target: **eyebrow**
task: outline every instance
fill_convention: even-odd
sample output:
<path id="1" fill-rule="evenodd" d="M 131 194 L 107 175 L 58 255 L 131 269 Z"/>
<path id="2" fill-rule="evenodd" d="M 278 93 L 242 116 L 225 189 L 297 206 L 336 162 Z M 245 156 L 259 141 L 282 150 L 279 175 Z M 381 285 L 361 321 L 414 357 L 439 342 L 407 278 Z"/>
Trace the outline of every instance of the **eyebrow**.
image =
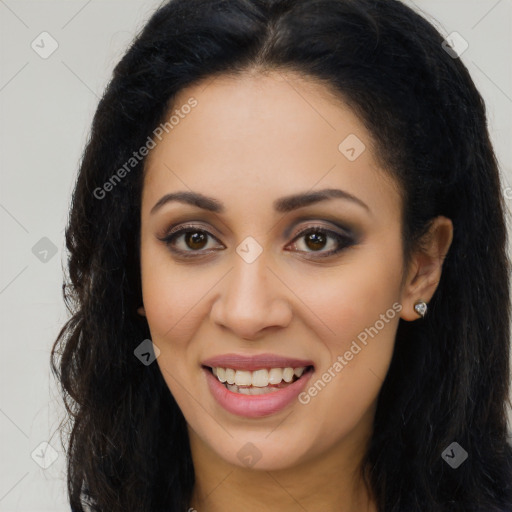
<path id="1" fill-rule="evenodd" d="M 293 194 L 278 199 L 273 202 L 273 206 L 276 211 L 281 213 L 285 213 L 323 201 L 330 199 L 345 199 L 357 204 L 370 212 L 369 208 L 363 201 L 349 193 L 340 189 L 324 189 L 318 191 Z M 160 198 L 152 208 L 150 214 L 154 214 L 158 210 L 166 204 L 174 201 L 192 205 L 211 212 L 218 213 L 225 213 L 225 207 L 223 203 L 214 198 L 206 196 L 200 193 L 188 191 L 181 191 L 167 194 Z"/>

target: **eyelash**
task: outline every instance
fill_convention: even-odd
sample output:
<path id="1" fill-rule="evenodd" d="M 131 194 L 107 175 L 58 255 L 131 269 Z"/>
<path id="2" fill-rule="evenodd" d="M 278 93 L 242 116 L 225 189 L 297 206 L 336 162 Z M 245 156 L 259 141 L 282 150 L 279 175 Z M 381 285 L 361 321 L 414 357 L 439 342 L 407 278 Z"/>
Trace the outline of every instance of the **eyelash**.
<path id="1" fill-rule="evenodd" d="M 355 244 L 351 236 L 338 233 L 320 226 L 309 226 L 296 234 L 292 241 L 293 242 L 306 235 L 312 233 L 319 233 L 327 237 L 332 238 L 338 243 L 338 248 L 327 252 L 315 251 L 293 251 L 309 254 L 321 253 L 320 258 L 326 258 L 334 255 Z M 199 250 L 195 251 L 193 250 L 185 251 L 172 247 L 174 241 L 182 235 L 188 233 L 203 233 L 212 238 L 218 241 L 212 234 L 205 230 L 193 225 L 182 225 L 178 229 L 174 228 L 164 237 L 159 239 L 166 244 L 172 252 L 183 258 L 197 258 L 213 252 L 212 250 L 206 253 Z"/>

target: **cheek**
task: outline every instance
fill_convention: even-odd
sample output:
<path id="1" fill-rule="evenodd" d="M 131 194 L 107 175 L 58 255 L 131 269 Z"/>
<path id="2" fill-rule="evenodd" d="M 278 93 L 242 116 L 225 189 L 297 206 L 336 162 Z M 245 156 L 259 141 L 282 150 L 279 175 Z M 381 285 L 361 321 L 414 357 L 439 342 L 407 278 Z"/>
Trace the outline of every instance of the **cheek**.
<path id="1" fill-rule="evenodd" d="M 400 244 L 395 246 L 389 241 L 384 245 L 361 248 L 350 253 L 340 265 L 333 267 L 327 272 L 304 275 L 301 279 L 298 294 L 316 316 L 327 328 L 323 330 L 322 338 L 331 350 L 344 351 L 345 347 L 363 331 L 378 322 L 378 327 L 382 328 L 380 320 L 382 315 L 386 316 L 385 320 L 397 318 L 394 323 L 398 322 L 398 315 L 392 307 L 400 299 L 400 286 L 402 274 Z"/>
<path id="2" fill-rule="evenodd" d="M 388 242 L 386 251 L 368 248 L 356 254 L 342 266 L 337 267 L 331 278 L 324 280 L 324 285 L 314 297 L 310 292 L 308 303 L 332 332 L 321 338 L 329 354 L 302 397 L 301 402 L 308 411 L 308 417 L 314 418 L 324 414 L 327 407 L 329 413 L 326 417 L 327 427 L 332 427 L 332 432 L 350 431 L 372 406 L 377 398 L 391 361 L 401 307 L 399 301 L 402 263 L 399 243 L 395 247 Z"/>
<path id="3" fill-rule="evenodd" d="M 166 339 L 180 340 L 186 338 L 185 334 L 195 322 L 204 302 L 202 298 L 214 285 L 217 280 L 215 276 L 198 266 L 193 271 L 184 266 L 177 265 L 165 251 L 160 248 L 142 246 L 141 255 L 142 289 L 144 305 L 147 319 L 154 341 Z"/>
<path id="4" fill-rule="evenodd" d="M 214 276 L 209 277 L 203 272 L 192 272 L 175 264 L 168 255 L 161 254 L 165 251 L 148 249 L 143 255 L 141 263 L 142 275 L 142 287 L 145 312 L 153 343 L 159 348 L 160 352 L 156 362 L 169 389 L 183 412 L 189 416 L 195 414 L 194 401 L 190 402 L 190 396 L 199 396 L 198 382 L 190 377 L 190 369 L 198 363 L 194 359 L 193 334 L 205 312 L 202 298 L 215 281 Z M 208 285 L 209 280 L 214 282 Z"/>

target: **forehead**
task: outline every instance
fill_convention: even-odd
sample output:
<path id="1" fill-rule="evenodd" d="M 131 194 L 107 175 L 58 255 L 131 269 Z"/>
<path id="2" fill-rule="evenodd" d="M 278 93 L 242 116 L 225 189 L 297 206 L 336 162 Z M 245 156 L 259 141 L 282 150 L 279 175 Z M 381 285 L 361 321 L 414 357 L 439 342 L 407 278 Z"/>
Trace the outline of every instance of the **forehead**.
<path id="1" fill-rule="evenodd" d="M 226 204 L 235 203 L 242 207 L 259 206 L 266 199 L 271 203 L 274 198 L 307 190 L 332 187 L 341 188 L 382 209 L 397 209 L 398 196 L 395 185 L 378 165 L 370 135 L 359 118 L 323 85 L 287 72 L 275 72 L 267 74 L 250 74 L 234 77 L 218 76 L 184 89 L 175 97 L 172 108 L 167 117 L 173 115 L 173 120 L 146 159 L 143 203 L 147 209 L 164 193 L 175 190 L 195 190 L 211 196 L 213 191 Z"/>

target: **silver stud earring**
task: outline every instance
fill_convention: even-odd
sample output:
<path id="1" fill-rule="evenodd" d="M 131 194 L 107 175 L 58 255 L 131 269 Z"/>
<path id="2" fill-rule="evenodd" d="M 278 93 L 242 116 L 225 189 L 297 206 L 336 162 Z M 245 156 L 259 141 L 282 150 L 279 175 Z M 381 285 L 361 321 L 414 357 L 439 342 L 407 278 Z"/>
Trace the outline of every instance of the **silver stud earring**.
<path id="1" fill-rule="evenodd" d="M 424 301 L 420 300 L 418 300 L 414 305 L 414 309 L 418 315 L 419 315 L 423 318 L 425 315 L 427 311 L 427 305 Z"/>

